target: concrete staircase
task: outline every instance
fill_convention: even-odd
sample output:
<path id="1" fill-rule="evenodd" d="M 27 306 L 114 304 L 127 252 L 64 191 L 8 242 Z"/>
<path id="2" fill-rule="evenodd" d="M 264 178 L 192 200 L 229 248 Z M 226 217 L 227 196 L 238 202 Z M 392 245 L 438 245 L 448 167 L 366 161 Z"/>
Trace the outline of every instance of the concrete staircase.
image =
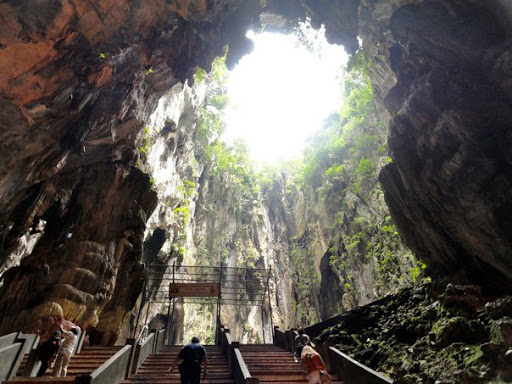
<path id="1" fill-rule="evenodd" d="M 180 384 L 180 375 L 177 366 L 173 372 L 169 374 L 168 370 L 178 354 L 182 346 L 166 346 L 156 354 L 153 354 L 148 357 L 138 370 L 136 375 L 129 379 L 125 379 L 122 383 L 143 384 L 160 383 L 171 384 Z M 222 353 L 220 347 L 214 346 L 205 346 L 208 357 L 208 374 L 206 378 L 201 380 L 201 384 L 230 384 L 234 383 L 230 375 L 227 358 Z"/>
<path id="2" fill-rule="evenodd" d="M 67 377 L 57 378 L 51 377 L 52 370 L 49 368 L 44 377 L 22 377 L 18 376 L 10 381 L 4 381 L 3 384 L 16 383 L 16 384 L 53 383 L 70 383 L 74 382 L 76 376 L 87 375 L 91 373 L 122 348 L 120 347 L 112 347 L 92 346 L 90 347 L 83 347 L 79 355 L 72 355 L 67 372 Z"/>
<path id="3" fill-rule="evenodd" d="M 295 361 L 293 354 L 274 344 L 238 345 L 242 357 L 252 378 L 257 379 L 262 384 L 291 384 L 308 383 L 302 373 L 299 361 Z M 62 383 L 74 383 L 76 376 L 87 376 L 117 352 L 121 347 L 84 347 L 80 354 L 73 356 L 68 367 L 68 376 L 64 378 L 53 378 L 49 369 L 45 377 L 39 378 L 16 377 L 11 381 L 3 382 L 7 384 Z M 129 384 L 180 384 L 180 376 L 177 367 L 172 374 L 167 371 L 178 354 L 182 346 L 164 346 L 158 353 L 149 355 L 133 377 L 125 379 L 120 383 Z M 233 384 L 234 380 L 229 370 L 228 359 L 222 352 L 221 347 L 215 346 L 205 346 L 208 356 L 208 376 L 200 383 L 207 384 Z M 333 376 L 332 384 L 344 384 L 337 377 Z"/>
<path id="4" fill-rule="evenodd" d="M 292 353 L 284 350 L 278 346 L 271 344 L 253 344 L 249 345 L 240 345 L 240 350 L 246 364 L 252 376 L 258 378 L 260 383 L 264 384 L 277 383 L 292 384 L 307 383 L 307 379 L 304 378 L 300 363 L 300 361 L 295 362 Z M 336 378 L 336 376 L 332 376 L 332 383 L 342 384 L 343 382 Z"/>

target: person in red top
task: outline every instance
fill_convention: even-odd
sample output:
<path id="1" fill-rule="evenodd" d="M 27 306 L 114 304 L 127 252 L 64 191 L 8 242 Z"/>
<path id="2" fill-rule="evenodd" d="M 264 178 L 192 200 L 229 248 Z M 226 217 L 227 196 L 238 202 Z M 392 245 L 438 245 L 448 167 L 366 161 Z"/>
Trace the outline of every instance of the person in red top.
<path id="1" fill-rule="evenodd" d="M 322 384 L 322 375 L 328 376 L 326 366 L 321 356 L 310 346 L 304 346 L 302 350 L 301 357 L 301 366 L 308 380 L 308 384 Z"/>

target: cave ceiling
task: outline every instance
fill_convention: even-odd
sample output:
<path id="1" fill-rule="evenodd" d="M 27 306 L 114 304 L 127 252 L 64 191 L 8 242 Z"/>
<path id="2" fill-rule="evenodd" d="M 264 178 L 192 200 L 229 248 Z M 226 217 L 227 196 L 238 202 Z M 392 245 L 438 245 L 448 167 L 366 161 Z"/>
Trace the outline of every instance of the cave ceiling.
<path id="1" fill-rule="evenodd" d="M 269 28 L 287 28 L 308 16 L 315 27 L 324 24 L 329 42 L 343 45 L 352 54 L 361 40 L 368 62 L 376 101 L 385 124 L 389 124 L 390 163 L 380 175 L 390 209 L 406 243 L 428 264 L 434 277 L 460 275 L 488 286 L 509 284 L 512 280 L 512 104 L 511 10 L 505 1 L 407 0 L 276 0 L 272 1 L 238 0 L 158 0 L 146 1 L 112 0 L 27 0 L 0 2 L 0 270 L 5 271 L 0 303 L 1 331 L 13 329 L 18 321 L 26 321 L 33 308 L 58 313 L 57 301 L 84 323 L 95 324 L 104 331 L 104 343 L 115 339 L 118 331 L 107 324 L 124 321 L 140 290 L 143 273 L 140 261 L 145 223 L 157 203 L 148 177 L 135 166 L 144 123 L 156 107 L 159 98 L 176 84 L 189 80 L 197 66 L 209 70 L 212 60 L 229 47 L 227 65 L 232 66 L 252 48 L 245 31 L 271 21 Z M 25 233 L 36 233 L 42 222 L 46 227 L 34 250 L 24 257 L 19 267 L 9 268 L 10 258 Z M 131 274 L 129 283 L 118 284 L 117 274 Z"/>

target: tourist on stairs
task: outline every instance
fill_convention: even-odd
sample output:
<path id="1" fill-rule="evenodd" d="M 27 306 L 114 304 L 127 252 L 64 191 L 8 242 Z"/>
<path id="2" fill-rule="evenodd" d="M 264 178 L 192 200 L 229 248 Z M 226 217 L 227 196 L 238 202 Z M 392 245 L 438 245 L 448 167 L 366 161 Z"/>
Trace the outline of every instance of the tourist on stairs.
<path id="1" fill-rule="evenodd" d="M 62 343 L 61 347 L 57 356 L 53 370 L 53 376 L 58 377 L 65 377 L 67 374 L 67 368 L 77 340 L 78 340 L 78 334 L 81 328 L 75 326 L 69 331 L 64 330 L 61 325 L 60 328 L 61 332 L 64 336 L 64 339 Z"/>
<path id="2" fill-rule="evenodd" d="M 41 344 L 38 348 L 38 359 L 41 363 L 40 369 L 38 371 L 36 377 L 42 377 L 45 373 L 50 364 L 51 360 L 55 357 L 59 349 L 61 341 L 61 335 L 60 331 L 55 331 L 50 338 Z"/>
<path id="3" fill-rule="evenodd" d="M 294 358 L 297 363 L 297 359 L 301 357 L 302 350 L 304 346 L 311 346 L 311 342 L 310 337 L 306 334 L 305 333 L 303 328 L 299 327 L 297 330 L 298 335 L 295 338 L 295 347 Z"/>
<path id="4" fill-rule="evenodd" d="M 204 363 L 204 367 L 203 380 L 208 373 L 207 368 L 208 364 L 206 351 L 200 343 L 200 337 L 194 336 L 189 344 L 185 345 L 180 351 L 177 357 L 172 364 L 171 368 L 168 371 L 172 373 L 177 363 L 181 361 L 178 367 L 180 374 L 182 384 L 199 384 L 201 377 L 201 364 Z"/>
<path id="5" fill-rule="evenodd" d="M 307 379 L 309 384 L 314 384 L 331 383 L 331 376 L 327 373 L 327 369 L 325 364 L 322 358 L 319 353 L 314 350 L 311 346 L 305 346 L 302 348 L 301 361 L 301 366 Z"/>

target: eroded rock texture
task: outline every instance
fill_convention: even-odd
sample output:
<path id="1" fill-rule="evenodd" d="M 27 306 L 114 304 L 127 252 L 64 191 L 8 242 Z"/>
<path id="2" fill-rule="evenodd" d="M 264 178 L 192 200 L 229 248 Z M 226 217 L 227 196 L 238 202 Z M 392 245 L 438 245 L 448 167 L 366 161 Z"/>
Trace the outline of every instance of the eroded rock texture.
<path id="1" fill-rule="evenodd" d="M 240 27 L 251 22 L 245 15 L 252 2 L 187 2 L 79 1 L 54 0 L 0 3 L 0 140 L 1 144 L 0 203 L 0 268 L 4 270 L 24 259 L 19 267 L 8 270 L 4 275 L 0 306 L 2 317 L 0 333 L 15 328 L 30 330 L 35 316 L 56 313 L 97 331 L 94 337 L 104 343 L 113 341 L 139 294 L 143 271 L 141 266 L 142 240 L 146 221 L 156 204 L 156 195 L 151 189 L 150 178 L 135 166 L 138 160 L 137 148 L 143 138 L 143 124 L 155 108 L 160 97 L 179 81 L 184 81 L 197 64 L 208 69 L 213 58 L 222 52 L 232 35 L 241 49 L 246 38 Z M 223 36 L 225 28 L 232 32 Z"/>
<path id="2" fill-rule="evenodd" d="M 403 290 L 400 294 L 387 297 L 339 316 L 335 326 L 313 327 L 313 335 L 319 335 L 315 341 L 331 343 L 360 362 L 391 377 L 397 384 L 420 383 L 473 383 L 510 382 L 512 375 L 511 356 L 509 350 L 511 346 L 510 334 L 511 324 L 512 297 L 508 296 L 497 299 L 483 296 L 480 286 L 465 286 L 450 284 L 445 288 L 428 285 Z"/>
<path id="3" fill-rule="evenodd" d="M 510 286 L 512 275 L 512 231 L 510 215 L 511 209 L 512 144 L 510 130 L 512 119 L 510 84 L 510 56 L 509 25 L 482 4 L 472 3 L 430 1 L 416 4 L 409 4 L 397 9 L 388 22 L 393 42 L 388 42 L 390 66 L 397 79 L 397 83 L 383 100 L 391 116 L 389 143 L 393 162 L 380 174 L 389 206 L 409 246 L 423 258 L 436 274 L 460 274 L 496 287 Z"/>

